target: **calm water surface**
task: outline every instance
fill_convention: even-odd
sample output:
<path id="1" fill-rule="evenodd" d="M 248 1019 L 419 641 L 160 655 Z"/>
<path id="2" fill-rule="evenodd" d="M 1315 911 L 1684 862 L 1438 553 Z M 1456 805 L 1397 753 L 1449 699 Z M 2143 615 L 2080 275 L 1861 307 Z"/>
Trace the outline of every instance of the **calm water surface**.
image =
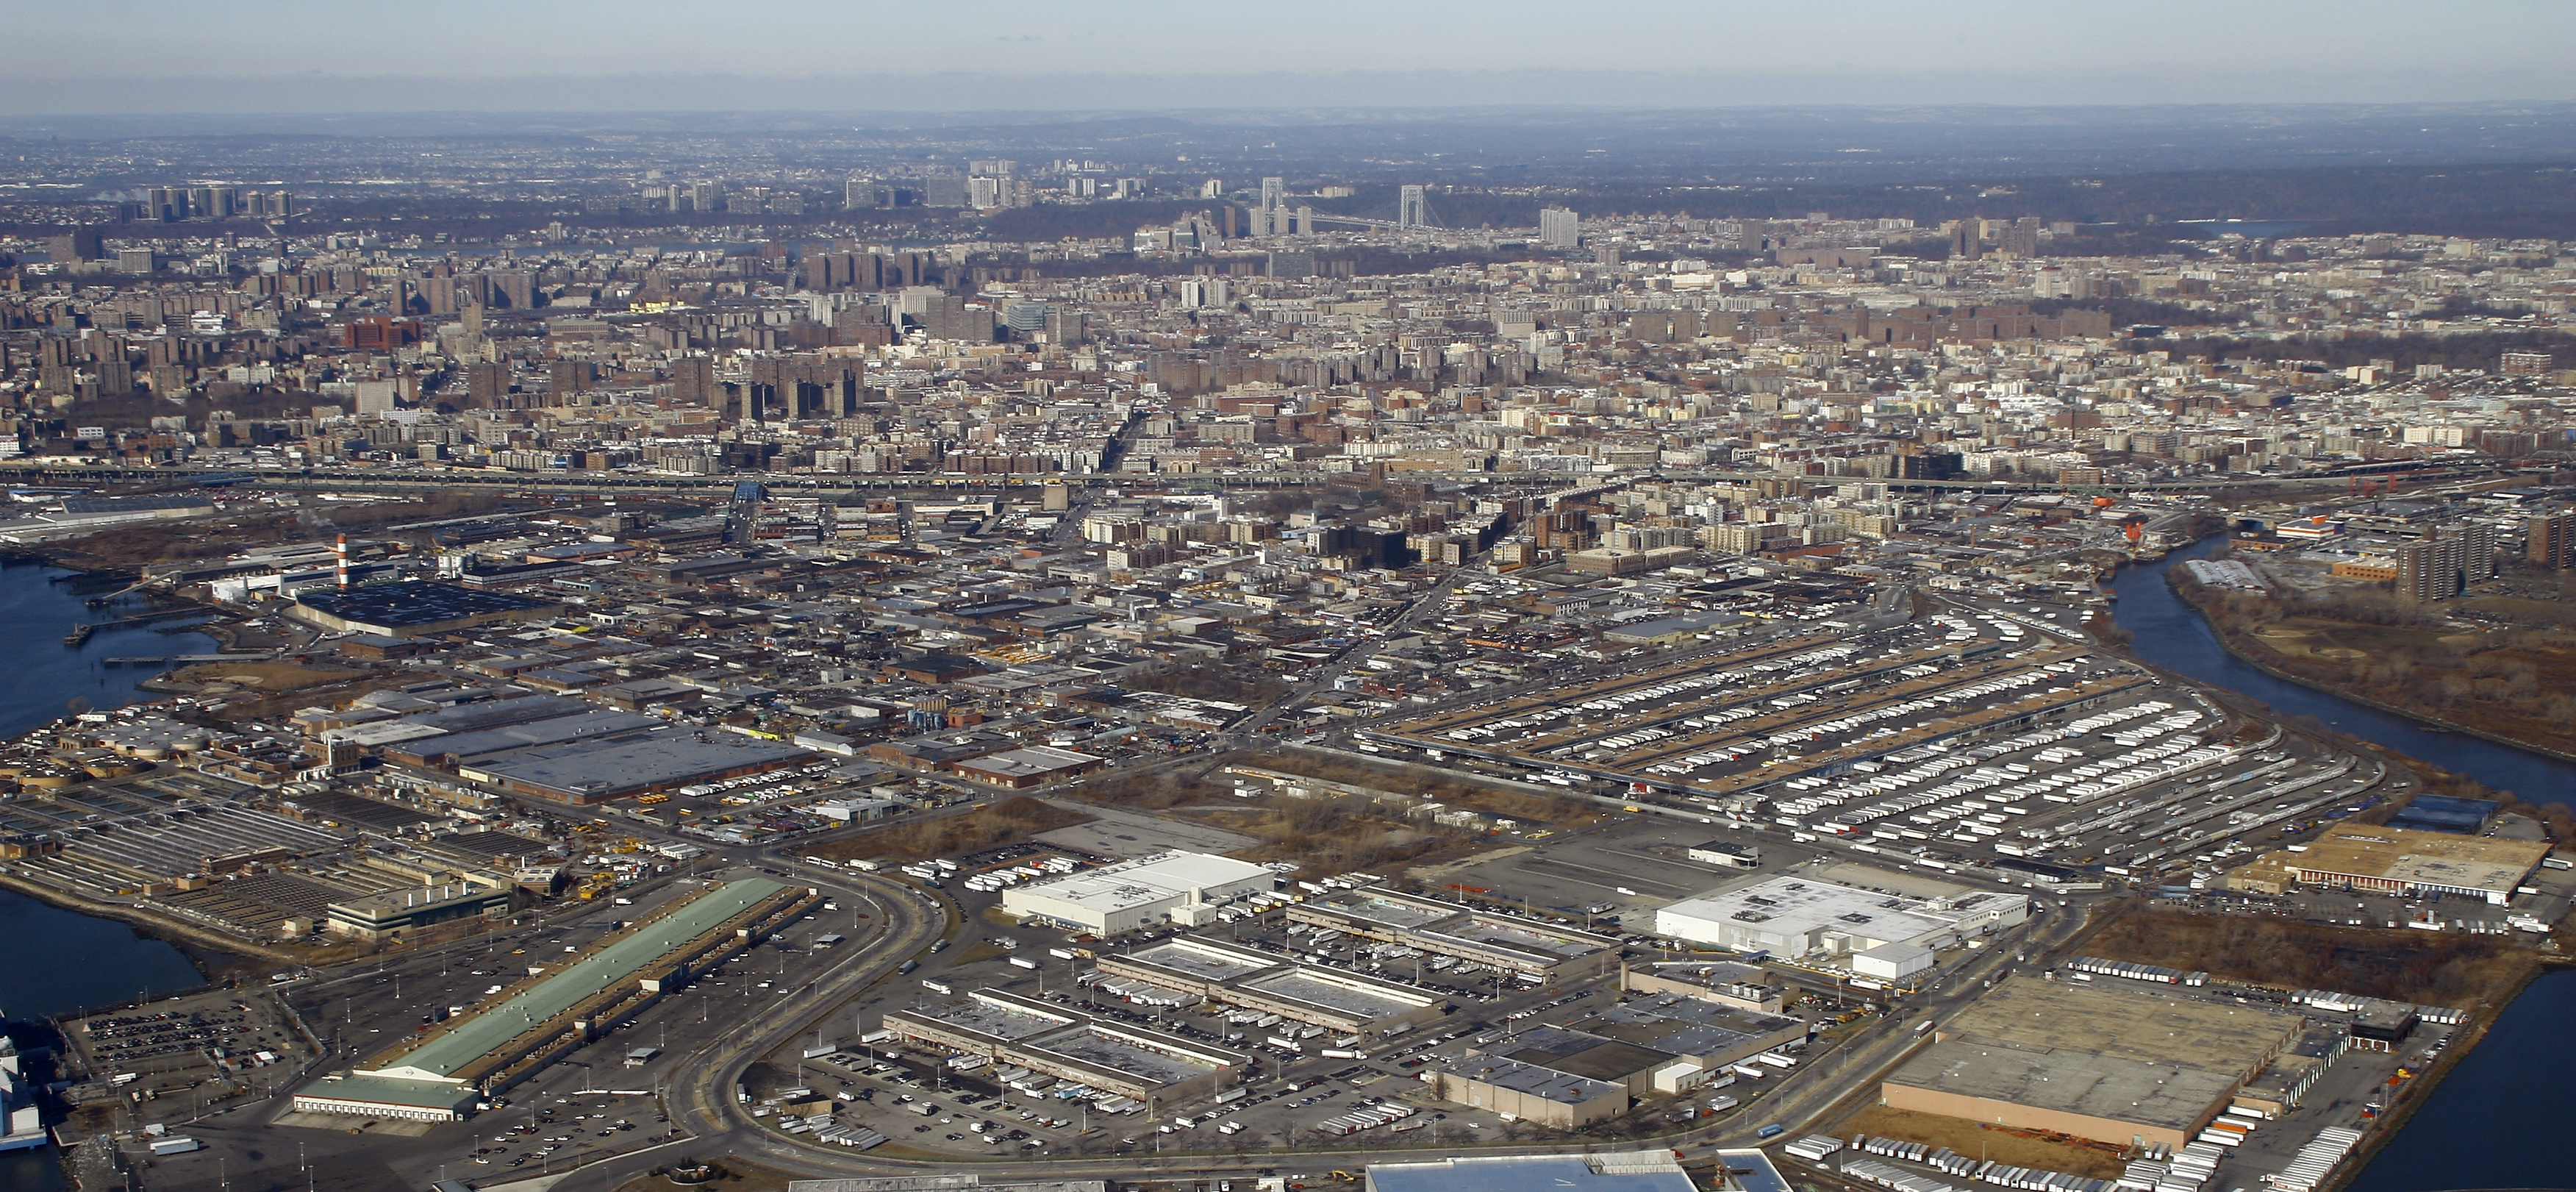
<path id="1" fill-rule="evenodd" d="M 2543 975 L 2518 998 L 2351 1186 L 2351 1192 L 2440 1192 L 2447 1189 L 2576 1187 L 2576 1084 L 2576 1032 L 2576 971 Z M 2309 714 L 2354 737 L 2369 740 L 2535 802 L 2576 801 L 2576 764 L 2460 734 L 2431 731 L 2416 722 L 2273 677 L 2227 654 L 2203 619 L 2170 591 L 2163 573 L 2182 559 L 2204 556 L 2220 544 L 2213 538 L 2150 566 L 2125 569 L 2117 579 L 2116 622 L 2134 634 L 2133 650 L 2146 661 L 2265 702 L 2280 714 Z"/>

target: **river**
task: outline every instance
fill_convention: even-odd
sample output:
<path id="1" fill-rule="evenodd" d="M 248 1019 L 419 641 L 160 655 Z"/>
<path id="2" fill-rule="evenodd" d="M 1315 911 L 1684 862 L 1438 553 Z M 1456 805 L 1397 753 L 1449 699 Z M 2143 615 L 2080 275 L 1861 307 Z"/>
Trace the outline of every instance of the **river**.
<path id="1" fill-rule="evenodd" d="M 158 667 L 104 665 L 111 657 L 160 657 L 218 652 L 217 643 L 199 632 L 165 631 L 166 626 L 126 626 L 98 631 L 79 648 L 64 646 L 62 638 L 75 624 L 104 622 L 149 611 L 151 606 L 130 596 L 105 609 L 90 610 L 77 572 L 32 565 L 0 566 L 0 620 L 14 629 L 0 644 L 0 665 L 16 678 L 0 698 L 0 735 L 15 736 L 66 714 L 75 698 L 100 711 L 146 697 L 135 685 L 156 675 Z"/>
<path id="2" fill-rule="evenodd" d="M 2568 1101 L 2565 1078 L 2576 1053 L 2564 1025 L 2576 1017 L 2576 971 L 2555 971 L 2539 978 L 2501 1014 L 2481 1043 L 2453 1069 L 2401 1131 L 2356 1178 L 2350 1192 L 2440 1192 L 2445 1189 L 2566 1187 L 2576 1166 L 2576 1133 L 2557 1128 Z M 2561 801 L 2576 793 L 2576 764 L 2462 734 L 2431 730 L 2414 721 L 2272 676 L 2227 653 L 2203 618 L 2169 589 L 2164 572 L 2180 561 L 2209 554 L 2220 542 L 2213 538 L 2151 565 L 2126 569 L 2117 577 L 2115 621 L 2134 635 L 2132 650 L 2145 661 L 2264 702 L 2280 715 L 2308 714 L 2353 737 L 2368 740 L 2536 802 Z"/>
<path id="3" fill-rule="evenodd" d="M 202 634 L 138 626 L 99 631 L 78 648 L 64 646 L 62 637 L 75 623 L 93 623 L 147 611 L 148 605 L 132 598 L 96 611 L 85 606 L 88 589 L 74 572 L 33 565 L 0 566 L 0 620 L 15 631 L 0 638 L 0 667 L 16 678 L 0 697 L 0 735 L 14 736 L 66 715 L 76 698 L 92 708 L 109 709 L 146 697 L 135 685 L 155 675 L 157 667 L 107 667 L 103 659 L 215 652 L 216 643 Z M 141 935 L 125 923 L 66 910 L 0 889 L 0 940 L 7 940 L 8 955 L 0 961 L 0 1016 L 22 1021 L 77 1014 L 81 1009 L 199 985 L 203 978 L 185 954 L 169 943 Z M 0 1192 L 54 1192 L 65 1187 L 53 1147 L 0 1153 Z M 12 1032 L 23 1045 L 40 1042 L 40 1032 L 21 1028 Z"/>
<path id="4" fill-rule="evenodd" d="M 2170 590 L 2164 572 L 2184 559 L 2203 557 L 2221 544 L 2212 538 L 2152 565 L 2124 569 L 2113 584 L 2119 596 L 2115 609 L 2115 622 L 2135 635 L 2131 648 L 2143 660 L 2264 702 L 2281 716 L 2308 714 L 2351 736 L 2371 741 L 2534 802 L 2562 801 L 2576 795 L 2576 764 L 2468 735 L 2429 729 L 2418 722 L 2267 674 L 2226 652 L 2204 619 Z"/>

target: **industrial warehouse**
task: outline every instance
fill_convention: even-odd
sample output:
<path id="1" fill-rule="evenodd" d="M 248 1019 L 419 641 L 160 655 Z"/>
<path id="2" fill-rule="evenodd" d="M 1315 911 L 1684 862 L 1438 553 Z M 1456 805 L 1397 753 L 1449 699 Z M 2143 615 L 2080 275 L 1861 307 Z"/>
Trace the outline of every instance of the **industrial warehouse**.
<path id="1" fill-rule="evenodd" d="M 1167 923 L 1194 926 L 1213 920 L 1218 907 L 1253 894 L 1269 892 L 1277 886 L 1277 875 L 1265 867 L 1220 856 L 1173 851 L 1015 887 L 1005 892 L 1001 909 L 1026 921 L 1039 921 L 1106 937 Z"/>
<path id="2" fill-rule="evenodd" d="M 1616 938 L 1478 910 L 1374 886 L 1328 894 L 1288 908 L 1288 920 L 1387 942 L 1535 978 L 1581 978 L 1609 972 L 1621 944 Z"/>
<path id="3" fill-rule="evenodd" d="M 363 633 L 398 639 L 430 637 L 494 623 L 548 620 L 562 614 L 564 605 L 501 592 L 485 591 L 434 581 L 402 581 L 347 587 L 318 588 L 299 594 L 289 612 L 293 617 L 335 633 Z"/>
<path id="4" fill-rule="evenodd" d="M 299 1090 L 292 1101 L 298 1111 L 426 1121 L 458 1121 L 482 1101 L 604 1034 L 732 950 L 763 938 L 820 900 L 814 891 L 764 879 L 747 879 L 712 887 L 609 939 L 559 971 L 531 981 L 481 1010 L 450 1019 L 437 1030 L 398 1045 L 344 1074 L 329 1075 Z"/>
<path id="5" fill-rule="evenodd" d="M 1882 1100 L 1891 1107 L 2019 1128 L 2057 1132 L 2122 1146 L 2145 1142 L 2180 1149 L 2230 1104 L 2232 1096 L 2302 1038 L 2307 1022 L 2301 1015 L 2254 1006 L 2014 976 L 1940 1026 L 1934 1041 L 1882 1082 Z"/>
<path id="6" fill-rule="evenodd" d="M 2278 895 L 2294 885 L 2407 896 L 2432 895 L 2473 898 L 2503 907 L 2552 849 L 2549 843 L 2403 829 L 2388 826 L 2347 824 L 2334 828 L 2309 845 L 2268 854 L 2228 879 L 2232 888 Z"/>
<path id="7" fill-rule="evenodd" d="M 1282 960 L 1270 953 L 1183 935 L 1131 953 L 1101 955 L 1097 965 L 1102 976 L 1140 980 L 1175 991 L 1342 1032 L 1377 1035 L 1407 1029 L 1440 1017 L 1446 1009 L 1444 998 L 1410 986 L 1324 966 Z"/>
<path id="8" fill-rule="evenodd" d="M 1664 907 L 1657 912 L 1656 931 L 1660 936 L 1747 952 L 1768 952 L 1788 960 L 1845 960 L 1856 976 L 1895 981 L 1931 968 L 1936 950 L 2017 925 L 2029 917 L 2028 896 L 1966 889 L 1946 898 L 1915 898 L 1810 879 L 1765 878 Z"/>
<path id="9" fill-rule="evenodd" d="M 1252 1059 L 1248 1054 L 1121 1023 L 993 989 L 980 989 L 955 1002 L 883 1014 L 881 1026 L 903 1037 L 1130 1098 L 1178 1100 L 1214 1093 L 1241 1080 Z"/>
<path id="10" fill-rule="evenodd" d="M 1437 1095 L 1455 1103 L 1507 1113 L 1563 1130 L 1619 1115 L 1647 1094 L 1683 1094 L 1732 1069 L 1811 1036 L 1808 1023 L 1779 1014 L 1779 993 L 1739 980 L 1759 974 L 1751 965 L 1664 965 L 1665 975 L 1623 971 L 1623 987 L 1642 995 L 1604 1006 L 1563 1026 L 1525 1029 L 1473 1044 L 1429 1070 Z"/>
<path id="11" fill-rule="evenodd" d="M 776 770 L 811 759 L 815 752 L 801 746 L 732 734 L 672 726 L 647 731 L 551 746 L 533 746 L 497 754 L 458 767 L 457 777 L 510 793 L 584 805 Z"/>

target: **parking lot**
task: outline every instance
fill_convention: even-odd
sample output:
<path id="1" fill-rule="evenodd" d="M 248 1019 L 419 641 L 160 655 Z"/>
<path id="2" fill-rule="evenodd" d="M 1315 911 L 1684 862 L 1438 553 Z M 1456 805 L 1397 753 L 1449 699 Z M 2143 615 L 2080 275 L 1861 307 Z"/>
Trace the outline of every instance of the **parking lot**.
<path id="1" fill-rule="evenodd" d="M 1410 949 L 1292 923 L 1280 912 L 1245 918 L 1203 934 L 1250 949 L 1390 981 L 1439 995 L 1449 1012 L 1424 1025 L 1376 1039 L 1337 1044 L 1332 1034 L 1231 1021 L 1248 1015 L 1189 995 L 1156 1005 L 1120 998 L 1090 974 L 1099 948 L 1140 953 L 1171 933 L 1144 932 L 1103 945 L 1048 928 L 1011 926 L 993 914 L 999 896 L 945 883 L 965 909 L 965 926 L 913 972 L 890 978 L 832 1014 L 829 1027 L 768 1055 L 747 1092 L 766 1121 L 800 1134 L 818 1120 L 875 1132 L 903 1147 L 950 1153 L 1147 1153 L 1160 1150 L 1231 1151 L 1322 1143 L 1353 1127 L 1367 1140 L 1456 1143 L 1547 1136 L 1536 1126 L 1436 1100 L 1418 1076 L 1426 1065 L 1515 1031 L 1568 1022 L 1623 1000 L 1614 975 L 1558 985 L 1534 984 L 1491 969 L 1464 974 Z M 945 1063 L 946 1051 L 876 1035 L 884 1012 L 948 1003 L 985 987 L 1253 1056 L 1246 1080 L 1215 1095 L 1142 1100 L 1126 1112 L 1103 1111 L 1121 1099 L 1080 1093 L 1072 1083 L 1025 1080 L 1014 1090 L 991 1064 L 964 1072 Z M 1642 819 L 1563 840 L 1578 865 L 1622 863 L 1632 870 L 1697 840 L 1679 825 Z M 1744 1087 L 1683 1099 L 1653 1098 L 1636 1112 L 1661 1118 L 1733 1111 L 1765 1091 L 1749 1080 Z M 1723 881 L 1728 872 L 1691 864 L 1673 884 Z M 1848 1008 L 1817 999 L 1796 1013 L 1830 1019 Z"/>
<path id="2" fill-rule="evenodd" d="M 200 1102 L 218 1101 L 241 1088 L 257 1093 L 288 1077 L 314 1052 L 278 998 L 264 989 L 215 989 L 164 999 L 65 1022 L 64 1036 L 81 1071 L 136 1106 L 138 1120 L 162 1120 L 192 1113 Z"/>

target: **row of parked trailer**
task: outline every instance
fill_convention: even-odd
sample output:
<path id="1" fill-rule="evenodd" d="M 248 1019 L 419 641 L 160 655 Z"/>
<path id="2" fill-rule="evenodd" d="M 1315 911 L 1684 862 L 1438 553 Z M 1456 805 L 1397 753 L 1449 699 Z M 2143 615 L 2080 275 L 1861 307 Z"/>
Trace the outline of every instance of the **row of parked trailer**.
<path id="1" fill-rule="evenodd" d="M 2207 972 L 2188 972 L 2149 965 L 2078 956 L 2066 962 L 2065 969 L 2076 973 L 2113 976 L 2146 982 L 2197 987 L 2207 985 Z"/>
<path id="2" fill-rule="evenodd" d="M 1087 970 L 1076 977 L 1076 985 L 1090 987 L 1101 993 L 1133 1004 L 1163 1008 L 1174 1008 L 1196 1005 L 1204 1001 L 1203 996 L 1177 990 L 1137 979 L 1105 977 L 1096 970 Z"/>
<path id="3" fill-rule="evenodd" d="M 2042 1183 L 2015 1182 L 2003 1186 L 2044 1188 L 2049 1192 L 2112 1192 L 2112 1182 L 2009 1167 L 1998 1163 L 1963 1160 L 1969 1170 L 1951 1173 L 1961 1177 L 2003 1183 L 2004 1179 L 2027 1180 L 2034 1179 L 2059 1181 Z M 1845 1176 L 1902 1192 L 1958 1192 L 1955 1186 L 1930 1176 L 1916 1174 L 1876 1160 L 1851 1159 L 1842 1164 L 1841 1173 Z"/>
<path id="4" fill-rule="evenodd" d="M 2323 1184 L 2334 1169 L 2361 1141 L 2362 1132 L 2346 1127 L 2330 1127 L 2321 1131 L 2315 1139 L 2301 1148 L 2282 1172 L 2266 1176 L 2265 1180 L 2280 1192 L 2309 1192 Z"/>
<path id="5" fill-rule="evenodd" d="M 1451 729 L 1444 735 L 1458 741 L 1509 739 L 1524 735 L 1520 730 L 1541 729 L 1552 722 L 1589 712 L 1616 713 L 1638 703 L 1666 703 L 1678 696 L 1701 698 L 1765 675 L 1792 670 L 1811 672 L 1848 658 L 1858 648 L 1835 644 L 1782 659 L 1724 671 L 1684 677 L 1651 686 L 1519 714 L 1505 719 Z M 1718 715 L 1726 721 L 1756 714 L 1756 709 L 1745 708 Z M 1691 728 L 1707 725 L 1685 721 Z M 1597 743 L 1583 742 L 1585 748 Z"/>
<path id="6" fill-rule="evenodd" d="M 2130 1163 L 2116 1183 L 2121 1192 L 2198 1192 L 2214 1178 L 2217 1165 L 2225 1159 L 2229 1150 L 2243 1142 L 2245 1133 L 2250 1127 L 2244 1118 L 2224 1118 L 2246 1128 L 2242 1130 L 2219 1132 L 2234 1141 L 2224 1142 L 2212 1139 L 2208 1130 L 2197 1140 L 2160 1157 L 2144 1159 Z"/>
<path id="7" fill-rule="evenodd" d="M 1419 1111 L 1412 1107 L 1400 1104 L 1388 1103 L 1365 1107 L 1315 1123 L 1313 1130 L 1330 1135 L 1345 1136 L 1397 1122 L 1415 1116 Z"/>
<path id="8" fill-rule="evenodd" d="M 1923 1144 L 1863 1134 L 1855 1136 L 1850 1146 L 1859 1151 L 1924 1164 L 1947 1174 L 2029 1192 L 2110 1192 L 2113 1182 L 1965 1157 L 1945 1148 L 1932 1148 Z M 1814 1136 L 1788 1148 L 1792 1154 L 1803 1154 L 1801 1144 L 1841 1144 L 1828 1136 Z M 1894 1186 L 1898 1185 L 1864 1175 L 1873 1182 Z M 1852 1164 L 1846 1164 L 1844 1170 L 1852 1175 Z M 1899 1170 L 1871 1163 L 1890 1172 Z"/>
<path id="9" fill-rule="evenodd" d="M 781 1129 L 792 1134 L 804 1134 L 814 1139 L 860 1150 L 872 1149 L 890 1140 L 886 1136 L 863 1125 L 840 1122 L 827 1115 L 819 1117 L 789 1120 L 781 1124 Z"/>
<path id="10" fill-rule="evenodd" d="M 969 876 L 961 883 L 968 888 L 982 892 L 993 892 L 1031 880 L 1075 872 L 1079 865 L 1071 857 L 1049 856 L 1035 861 L 989 869 Z"/>

